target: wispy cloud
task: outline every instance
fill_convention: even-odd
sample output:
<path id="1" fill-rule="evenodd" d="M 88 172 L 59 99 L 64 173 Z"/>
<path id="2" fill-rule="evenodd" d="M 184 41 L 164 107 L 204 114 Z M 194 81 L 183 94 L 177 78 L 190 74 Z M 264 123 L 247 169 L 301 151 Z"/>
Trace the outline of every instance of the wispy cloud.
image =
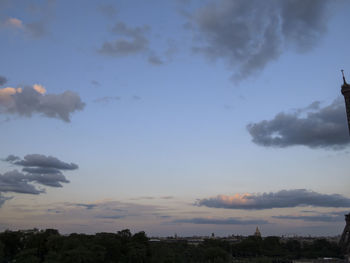
<path id="1" fill-rule="evenodd" d="M 174 199 L 174 197 L 172 196 L 159 196 L 161 197 L 153 196 L 142 196 L 133 198 L 129 199 L 131 200 L 147 200 L 162 199 L 167 200 Z"/>
<path id="2" fill-rule="evenodd" d="M 94 100 L 95 103 L 107 103 L 115 101 L 119 101 L 121 98 L 118 96 L 103 96 L 105 97 L 101 97 Z"/>
<path id="3" fill-rule="evenodd" d="M 118 12 L 117 8 L 113 5 L 109 4 L 102 4 L 100 5 L 99 5 L 98 9 L 102 15 L 103 14 L 105 17 L 110 18 L 115 18 L 118 13 Z"/>
<path id="4" fill-rule="evenodd" d="M 289 48 L 302 52 L 308 51 L 318 44 L 320 39 L 326 31 L 330 7 L 328 8 L 330 1 L 322 0 L 318 1 L 308 0 L 280 1 L 268 0 L 264 1 L 256 0 L 239 0 L 235 1 L 227 0 L 221 0 L 219 1 L 212 1 L 197 10 L 190 18 L 190 24 L 201 43 L 194 48 L 195 51 L 202 53 L 213 59 L 221 58 L 236 70 L 232 77 L 236 80 L 241 80 L 263 69 L 268 63 L 279 58 L 282 53 Z"/>
<path id="5" fill-rule="evenodd" d="M 111 56 L 116 57 L 133 55 L 137 54 L 141 54 L 147 57 L 150 64 L 158 66 L 164 64 L 164 60 L 150 47 L 149 34 L 151 30 L 150 26 L 146 25 L 133 27 L 129 26 L 123 22 L 117 22 L 111 30 L 113 34 L 117 36 L 117 39 L 112 41 L 107 41 L 102 44 L 101 48 L 98 49 L 98 52 L 103 55 Z M 170 56 L 171 51 L 170 46 L 165 53 Z"/>
<path id="6" fill-rule="evenodd" d="M 99 205 L 97 204 L 90 204 L 78 203 L 76 204 L 72 204 L 75 205 L 77 207 L 82 207 L 87 209 L 90 210 L 97 207 Z"/>
<path id="7" fill-rule="evenodd" d="M 151 54 L 148 58 L 148 62 L 151 64 L 156 65 L 160 65 L 164 64 L 164 62 L 160 57 L 155 54 Z"/>
<path id="8" fill-rule="evenodd" d="M 283 208 L 303 206 L 328 207 L 350 207 L 350 198 L 348 198 L 338 194 L 323 194 L 303 189 L 296 189 L 292 190 L 283 190 L 273 193 L 252 194 L 246 193 L 247 194 L 224 195 L 219 195 L 215 197 L 200 199 L 194 205 L 217 208 L 236 209 L 246 209 L 250 210 L 255 209 L 257 210 L 262 209 Z"/>
<path id="9" fill-rule="evenodd" d="M 124 215 L 100 215 L 98 216 L 97 217 L 97 218 L 108 219 L 121 219 L 127 217 Z"/>
<path id="10" fill-rule="evenodd" d="M 135 203 L 110 200 L 102 200 L 94 202 L 86 203 L 66 203 L 62 206 L 56 207 L 57 210 L 64 211 L 71 214 L 79 214 L 83 213 L 87 217 L 98 219 L 123 219 L 129 217 L 137 218 L 142 217 L 146 218 L 147 217 L 154 218 L 157 213 L 158 216 L 158 211 L 161 210 L 161 207 L 152 205 L 139 204 Z M 79 209 L 79 211 L 76 210 Z"/>
<path id="11" fill-rule="evenodd" d="M 149 42 L 145 35 L 145 33 L 149 31 L 149 26 L 137 27 L 128 27 L 124 22 L 119 22 L 113 27 L 112 32 L 118 35 L 120 37 L 114 41 L 109 41 L 105 42 L 99 50 L 99 53 L 107 55 L 118 56 L 123 56 L 142 52 L 147 50 Z"/>
<path id="12" fill-rule="evenodd" d="M 100 82 L 99 82 L 96 80 L 92 80 L 91 83 L 94 87 L 98 87 L 101 86 Z"/>
<path id="13" fill-rule="evenodd" d="M 230 217 L 228 218 L 223 218 L 225 219 L 217 218 L 198 218 L 182 219 L 178 219 L 171 221 L 174 223 L 181 223 L 200 224 L 223 225 L 257 225 L 268 224 L 269 222 L 265 220 L 257 219 L 243 219 L 234 217 Z"/>
<path id="14" fill-rule="evenodd" d="M 316 213 L 313 215 L 306 215 L 308 216 L 302 215 L 287 215 L 271 216 L 274 218 L 288 220 L 299 220 L 307 222 L 343 222 L 344 220 L 344 215 L 348 213 L 348 211 L 336 211 L 338 212 L 320 213 Z"/>

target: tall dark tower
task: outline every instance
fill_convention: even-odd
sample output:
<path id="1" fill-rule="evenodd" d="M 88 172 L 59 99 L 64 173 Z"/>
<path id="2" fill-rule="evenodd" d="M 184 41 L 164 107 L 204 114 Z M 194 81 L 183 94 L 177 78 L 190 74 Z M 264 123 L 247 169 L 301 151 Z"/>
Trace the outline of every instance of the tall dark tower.
<path id="1" fill-rule="evenodd" d="M 350 85 L 346 82 L 344 74 L 344 70 L 341 70 L 343 77 L 343 85 L 341 87 L 341 92 L 343 95 L 345 100 L 347 116 L 349 131 L 349 135 L 350 133 Z"/>
<path id="2" fill-rule="evenodd" d="M 350 255 L 350 213 L 346 215 L 345 216 L 346 225 L 345 227 L 340 240 L 339 242 L 340 248 L 341 246 L 342 252 L 346 255 Z"/>

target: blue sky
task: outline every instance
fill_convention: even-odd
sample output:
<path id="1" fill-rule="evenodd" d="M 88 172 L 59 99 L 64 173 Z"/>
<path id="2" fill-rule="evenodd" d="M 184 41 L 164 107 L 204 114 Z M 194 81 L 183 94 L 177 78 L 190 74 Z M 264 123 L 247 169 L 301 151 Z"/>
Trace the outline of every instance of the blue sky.
<path id="1" fill-rule="evenodd" d="M 339 90 L 342 82 L 340 68 L 350 77 L 348 1 L 273 1 L 235 1 L 225 0 L 209 1 L 181 0 L 159 1 L 17 1 L 1 0 L 0 5 L 0 126 L 2 138 L 0 153 L 0 229 L 13 229 L 54 227 L 65 233 L 111 231 L 129 228 L 133 231 L 145 230 L 149 235 L 208 235 L 214 232 L 220 235 L 253 233 L 257 224 L 263 235 L 297 234 L 330 235 L 340 234 L 344 225 L 343 214 L 349 211 L 350 203 L 348 171 L 350 137 L 348 136 L 344 102 Z"/>

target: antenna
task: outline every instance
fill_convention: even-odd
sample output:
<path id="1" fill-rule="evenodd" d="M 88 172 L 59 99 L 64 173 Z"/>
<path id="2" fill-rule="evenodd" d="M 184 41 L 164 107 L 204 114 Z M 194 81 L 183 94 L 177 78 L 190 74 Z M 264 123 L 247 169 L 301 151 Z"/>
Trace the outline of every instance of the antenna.
<path id="1" fill-rule="evenodd" d="M 346 83 L 346 82 L 344 74 L 344 70 L 342 68 L 341 70 L 344 83 L 345 85 Z"/>

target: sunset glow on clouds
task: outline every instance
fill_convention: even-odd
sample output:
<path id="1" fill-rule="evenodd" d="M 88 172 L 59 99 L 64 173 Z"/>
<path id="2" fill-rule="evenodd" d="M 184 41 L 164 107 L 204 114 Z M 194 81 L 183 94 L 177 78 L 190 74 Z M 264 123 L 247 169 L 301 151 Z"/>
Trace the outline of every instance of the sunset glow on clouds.
<path id="1" fill-rule="evenodd" d="M 46 92 L 46 90 L 42 85 L 38 84 L 34 84 L 33 87 L 34 90 L 41 94 L 45 94 Z"/>
<path id="2" fill-rule="evenodd" d="M 23 23 L 20 19 L 16 18 L 8 18 L 5 23 L 8 27 L 9 26 L 17 28 L 21 28 L 23 27 Z"/>
<path id="3" fill-rule="evenodd" d="M 38 113 L 51 118 L 58 118 L 66 122 L 70 122 L 70 114 L 77 110 L 82 110 L 85 105 L 81 100 L 78 94 L 70 91 L 66 91 L 61 94 L 46 94 L 46 89 L 41 84 L 35 84 L 32 86 L 25 86 L 22 88 L 15 88 L 9 87 L 0 89 L 0 113 L 8 114 L 17 114 L 21 116 L 30 117 L 34 114 Z"/>
<path id="4" fill-rule="evenodd" d="M 330 207 L 350 207 L 350 198 L 337 194 L 327 195 L 304 189 L 294 189 L 292 190 L 283 190 L 273 193 L 274 192 L 258 194 L 237 194 L 230 196 L 220 195 L 216 197 L 201 199 L 197 201 L 197 205 L 217 208 L 238 209 L 266 209 L 279 208 L 303 206 Z"/>

